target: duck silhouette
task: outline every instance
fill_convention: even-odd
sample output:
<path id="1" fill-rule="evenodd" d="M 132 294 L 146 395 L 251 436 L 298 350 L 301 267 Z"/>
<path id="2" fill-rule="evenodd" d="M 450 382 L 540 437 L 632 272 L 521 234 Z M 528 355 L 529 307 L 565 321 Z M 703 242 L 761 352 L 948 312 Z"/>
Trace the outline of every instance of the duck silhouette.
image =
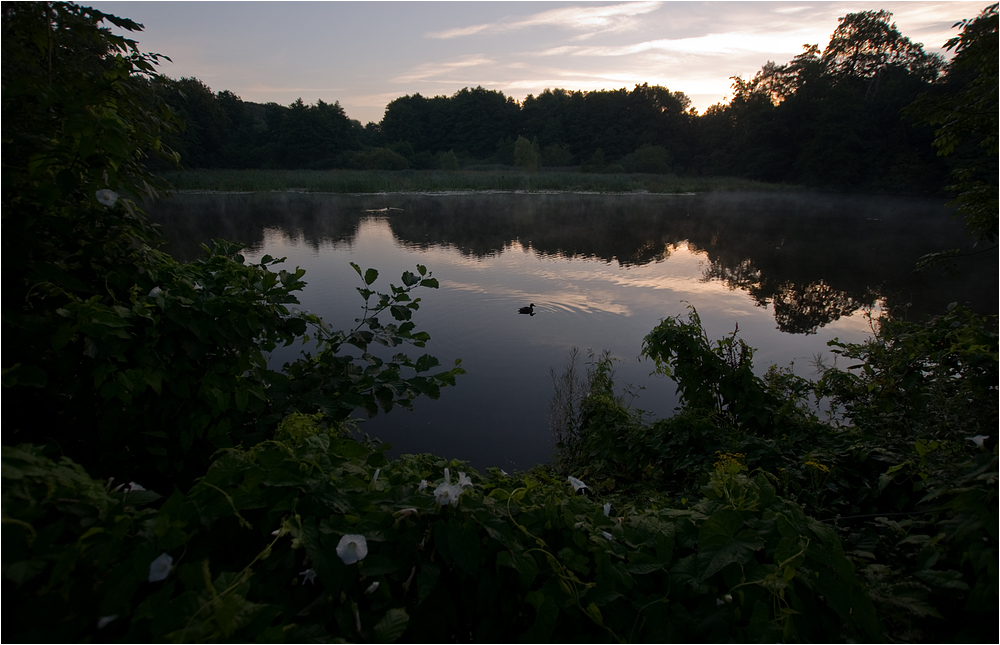
<path id="1" fill-rule="evenodd" d="M 534 315 L 533 308 L 535 306 L 532 302 L 529 306 L 525 307 L 521 307 L 517 313 L 522 314 Z"/>

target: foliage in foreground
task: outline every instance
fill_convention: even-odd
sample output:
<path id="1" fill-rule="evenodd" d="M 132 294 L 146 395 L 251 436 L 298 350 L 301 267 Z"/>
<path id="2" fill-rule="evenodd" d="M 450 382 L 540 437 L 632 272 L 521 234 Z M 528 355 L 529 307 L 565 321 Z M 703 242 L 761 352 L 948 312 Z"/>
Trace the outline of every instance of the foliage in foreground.
<path id="1" fill-rule="evenodd" d="M 614 391 L 611 360 L 606 356 L 594 358 L 586 384 L 575 384 L 576 401 L 560 407 L 571 415 L 561 435 L 560 467 L 586 478 L 597 490 L 643 505 L 652 489 L 683 508 L 706 483 L 713 461 L 728 460 L 773 483 L 778 498 L 794 502 L 835 531 L 866 588 L 886 632 L 894 640 L 915 642 L 993 640 L 996 634 L 997 603 L 997 317 L 980 318 L 955 306 L 924 324 L 883 320 L 876 336 L 864 344 L 831 343 L 838 362 L 848 360 L 848 367 L 828 366 L 814 383 L 772 367 L 763 379 L 752 372 L 753 351 L 734 334 L 714 343 L 706 337 L 694 310 L 686 321 L 678 317 L 665 320 L 646 339 L 643 352 L 676 381 L 684 409 L 672 418 L 646 423 Z M 829 406 L 828 419 L 819 419 L 814 403 Z"/>
<path id="2" fill-rule="evenodd" d="M 445 487 L 458 464 L 423 455 L 387 462 L 380 450 L 315 417 L 295 415 L 285 420 L 274 437 L 249 449 L 226 450 L 191 490 L 162 499 L 134 483 L 113 489 L 89 478 L 72 462 L 53 463 L 30 446 L 4 449 L 4 510 L 13 520 L 5 530 L 5 582 L 18 590 L 7 599 L 6 633 L 20 640 L 203 641 L 384 641 L 629 640 L 646 641 L 878 639 L 881 631 L 872 606 L 833 529 L 807 516 L 797 504 L 778 498 L 769 479 L 722 460 L 711 472 L 703 501 L 689 508 L 604 506 L 562 479 L 539 474 L 516 477 L 459 473 L 458 483 Z M 346 537 L 360 544 L 351 553 L 344 546 Z"/>
<path id="3" fill-rule="evenodd" d="M 995 440 L 971 432 L 996 426 L 996 323 L 956 309 L 924 325 L 887 323 L 878 337 L 863 345 L 835 345 L 842 357 L 862 361 L 846 370 L 830 368 L 816 384 L 773 369 L 763 380 L 749 370 L 752 353 L 735 335 L 710 344 L 696 319 L 668 319 L 648 336 L 645 351 L 680 383 L 685 412 L 646 426 L 616 398 L 608 357 L 597 361 L 561 448 L 563 474 L 542 470 L 512 477 L 493 469 L 483 475 L 429 454 L 386 460 L 383 448 L 352 436 L 348 427 L 319 415 L 292 414 L 265 442 L 224 450 L 195 484 L 164 499 L 134 482 L 123 486 L 92 479 L 68 458 L 53 461 L 31 446 L 4 448 L 4 576 L 13 618 L 7 625 L 20 639 L 349 641 L 545 640 L 602 641 L 880 641 L 989 640 L 996 629 L 997 452 Z M 813 393 L 827 396 L 843 416 L 840 423 L 821 422 L 805 401 Z"/>

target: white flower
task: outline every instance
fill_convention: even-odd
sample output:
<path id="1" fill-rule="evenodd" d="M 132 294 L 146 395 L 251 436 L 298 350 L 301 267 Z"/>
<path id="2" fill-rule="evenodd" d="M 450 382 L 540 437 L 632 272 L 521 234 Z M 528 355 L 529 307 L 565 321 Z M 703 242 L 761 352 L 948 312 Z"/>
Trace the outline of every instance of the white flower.
<path id="1" fill-rule="evenodd" d="M 375 472 L 372 479 L 372 484 L 376 483 L 380 473 L 381 468 L 377 468 Z"/>
<path id="2" fill-rule="evenodd" d="M 347 534 L 342 537 L 336 549 L 336 553 L 346 565 L 351 565 L 365 558 L 368 552 L 366 538 L 362 535 Z"/>
<path id="3" fill-rule="evenodd" d="M 984 445 L 985 440 L 989 438 L 989 435 L 979 435 L 972 437 L 967 437 L 966 439 L 973 442 L 976 446 L 982 448 Z"/>
<path id="4" fill-rule="evenodd" d="M 411 515 L 418 515 L 419 511 L 415 508 L 406 508 L 395 512 L 394 515 L 400 518 L 404 518 Z"/>
<path id="5" fill-rule="evenodd" d="M 508 476 L 508 474 L 505 470 L 501 469 L 500 468 L 500 472 L 502 476 Z"/>
<path id="6" fill-rule="evenodd" d="M 110 623 L 118 618 L 118 614 L 113 614 L 115 615 L 104 616 L 100 618 L 97 622 L 97 629 L 102 629 Z"/>
<path id="7" fill-rule="evenodd" d="M 427 481 L 424 479 L 422 479 L 419 484 L 418 487 L 418 491 L 422 491 L 426 489 L 429 485 Z"/>
<path id="8" fill-rule="evenodd" d="M 587 488 L 586 484 L 582 481 L 574 477 L 570 476 L 567 479 L 569 483 L 573 486 L 574 492 L 578 492 L 582 489 Z"/>
<path id="9" fill-rule="evenodd" d="M 460 472 L 458 480 L 456 485 L 463 488 L 466 487 L 472 487 L 473 483 L 469 477 L 464 472 Z"/>
<path id="10" fill-rule="evenodd" d="M 602 531 L 602 536 L 609 541 L 614 541 L 614 539 L 612 535 L 608 532 L 604 531 Z"/>
<path id="11" fill-rule="evenodd" d="M 436 503 L 441 506 L 450 505 L 456 506 L 459 502 L 459 498 L 463 491 L 461 485 L 452 485 L 450 482 L 450 469 L 446 467 L 444 470 L 444 482 L 437 486 L 434 492 Z M 459 484 L 464 477 L 466 480 L 464 473 L 460 473 Z M 468 484 L 471 485 L 471 479 Z"/>
<path id="12" fill-rule="evenodd" d="M 155 582 L 163 580 L 168 576 L 172 568 L 173 559 L 168 553 L 163 553 L 150 563 L 149 573 L 148 582 Z"/>
<path id="13" fill-rule="evenodd" d="M 299 576 L 304 576 L 303 585 L 307 582 L 313 584 L 317 576 L 316 572 L 311 568 L 304 571 L 300 572 Z"/>
<path id="14" fill-rule="evenodd" d="M 130 482 L 128 491 L 141 491 L 146 490 L 142 486 L 133 481 L 134 482 Z"/>
<path id="15" fill-rule="evenodd" d="M 370 594 L 376 591 L 378 588 L 380 584 L 378 581 L 375 581 L 366 589 L 364 593 L 366 594 Z"/>
<path id="16" fill-rule="evenodd" d="M 462 492 L 462 487 L 448 483 L 442 483 L 436 488 L 434 492 L 436 503 L 442 506 L 448 505 L 457 506 L 459 502 L 459 498 Z"/>
<path id="17" fill-rule="evenodd" d="M 606 517 L 610 515 L 611 504 L 606 502 L 603 506 L 603 512 Z"/>
<path id="18" fill-rule="evenodd" d="M 109 189 L 101 189 L 96 191 L 95 196 L 99 203 L 109 208 L 113 206 L 119 197 L 117 193 Z"/>
<path id="19" fill-rule="evenodd" d="M 148 296 L 153 299 L 160 297 L 164 294 L 162 290 L 158 285 L 149 292 Z"/>

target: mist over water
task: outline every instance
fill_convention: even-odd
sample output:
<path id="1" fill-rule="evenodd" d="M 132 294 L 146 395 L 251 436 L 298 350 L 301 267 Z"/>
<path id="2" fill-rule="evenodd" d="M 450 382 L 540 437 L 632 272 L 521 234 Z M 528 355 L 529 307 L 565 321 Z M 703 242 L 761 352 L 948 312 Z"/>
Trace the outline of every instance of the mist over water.
<path id="1" fill-rule="evenodd" d="M 632 403 L 656 417 L 670 415 L 678 403 L 671 380 L 650 376 L 652 362 L 638 359 L 643 337 L 661 320 L 696 307 L 711 340 L 739 329 L 739 335 L 758 350 L 754 360 L 759 374 L 775 363 L 810 376 L 814 355 L 827 353 L 827 340 L 861 341 L 870 334 L 870 320 L 889 312 L 913 319 L 941 311 L 951 301 L 967 303 L 979 312 L 997 312 L 996 250 L 968 258 L 955 276 L 912 273 L 919 256 L 946 248 L 971 246 L 960 222 L 950 217 L 941 200 L 789 194 L 621 195 L 539 194 L 340 195 L 273 193 L 268 194 L 183 194 L 150 208 L 151 216 L 162 225 L 168 251 L 180 259 L 196 257 L 199 245 L 219 237 L 245 243 L 248 262 L 264 256 L 287 257 L 285 268 L 304 267 L 308 285 L 299 297 L 303 305 L 337 328 L 353 327 L 364 303 L 355 290 L 361 283 L 348 262 L 379 269 L 381 291 L 417 264 L 424 264 L 440 282 L 440 289 L 415 293 L 422 299 L 414 323 L 432 336 L 425 349 L 413 348 L 413 357 L 428 352 L 448 367 L 459 357 L 467 373 L 437 401 L 417 400 L 414 411 L 396 410 L 361 423 L 362 430 L 394 445 L 392 453 L 429 452 L 470 461 L 477 467 L 525 468 L 548 459 L 553 445 L 546 417 L 552 392 L 550 370 L 561 371 L 573 348 L 610 351 L 618 360 L 617 383 L 644 387 Z M 293 358 L 299 348 L 286 348 L 271 357 L 277 365 Z M 534 303 L 534 315 L 519 315 L 518 308 Z"/>

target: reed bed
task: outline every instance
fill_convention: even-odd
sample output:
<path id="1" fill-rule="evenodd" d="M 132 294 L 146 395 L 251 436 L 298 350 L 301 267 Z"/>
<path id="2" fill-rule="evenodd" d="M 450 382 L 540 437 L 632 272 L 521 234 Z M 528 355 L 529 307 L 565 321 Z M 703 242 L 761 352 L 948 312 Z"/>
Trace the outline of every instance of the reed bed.
<path id="1" fill-rule="evenodd" d="M 588 173 L 569 171 L 524 172 L 519 170 L 455 171 L 423 170 L 383 171 L 334 170 L 213 170 L 180 171 L 164 173 L 164 177 L 179 191 L 255 192 L 292 191 L 345 194 L 472 191 L 479 192 L 524 192 L 675 193 L 719 191 L 787 191 L 791 187 L 750 180 L 726 177 L 679 177 L 672 175 L 625 173 Z"/>

